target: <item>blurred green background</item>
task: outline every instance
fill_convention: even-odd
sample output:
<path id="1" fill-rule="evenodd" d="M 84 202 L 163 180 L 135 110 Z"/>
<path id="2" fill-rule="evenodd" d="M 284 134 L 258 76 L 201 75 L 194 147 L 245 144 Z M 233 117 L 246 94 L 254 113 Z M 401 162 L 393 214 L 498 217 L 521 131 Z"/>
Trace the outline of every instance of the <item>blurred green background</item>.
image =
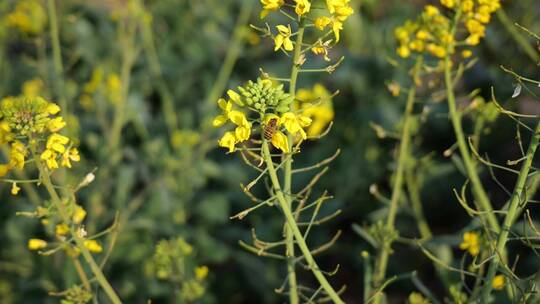
<path id="1" fill-rule="evenodd" d="M 259 67 L 273 75 L 287 75 L 290 64 L 282 54 L 275 53 L 270 39 L 260 37 L 248 25 L 275 24 L 278 19 L 259 20 L 260 2 L 244 0 L 146 0 L 141 11 L 129 10 L 125 1 L 103 0 L 86 1 L 66 0 L 57 2 L 64 73 L 63 94 L 70 108 L 70 133 L 79 140 L 82 161 L 69 174 L 70 180 L 77 180 L 96 168 L 96 181 L 80 192 L 77 202 L 88 210 L 87 230 L 95 232 L 110 227 L 118 212 L 121 225 L 116 244 L 105 267 L 106 274 L 126 303 L 175 303 L 175 285 L 155 277 L 152 264 L 155 248 L 160 240 L 182 237 L 193 246 L 194 253 L 186 263 L 209 266 L 206 290 L 199 303 L 282 303 L 286 299 L 273 291 L 282 284 L 286 271 L 284 263 L 255 256 L 239 247 L 238 241 L 251 242 L 251 229 L 255 228 L 259 237 L 275 241 L 281 234 L 281 218 L 276 208 L 261 209 L 240 221 L 228 218 L 251 204 L 238 186 L 256 176 L 237 155 L 227 155 L 217 147 L 218 130 L 211 129 L 210 121 L 218 111 L 215 103 L 225 90 L 260 76 Z M 323 244 L 339 229 L 343 233 L 334 247 L 318 257 L 327 271 L 341 264 L 339 272 L 331 278 L 334 285 L 347 284 L 344 298 L 347 303 L 361 303 L 363 269 L 360 251 L 374 249 L 351 228 L 354 223 L 363 226 L 382 218 L 385 209 L 370 193 L 369 186 L 375 183 L 382 194 L 387 195 L 394 165 L 395 139 L 379 139 L 370 125 L 371 121 L 389 130 L 398 129 L 405 98 L 390 95 L 386 85 L 393 80 L 408 86 L 407 63 L 396 57 L 393 29 L 418 13 L 428 1 L 353 0 L 356 13 L 346 22 L 342 41 L 329 55 L 334 59 L 346 56 L 336 73 L 302 76 L 298 87 L 309 89 L 316 83 L 322 84 L 330 91 L 341 91 L 333 100 L 335 112 L 334 126 L 326 138 L 305 144 L 295 166 L 313 164 L 341 149 L 341 153 L 317 186 L 316 191 L 328 190 L 335 198 L 324 207 L 323 215 L 343 210 L 336 219 L 313 231 L 312 246 Z M 77 282 L 76 272 L 62 253 L 45 258 L 25 248 L 27 239 L 46 235 L 46 231 L 38 220 L 15 216 L 18 211 L 33 210 L 32 193 L 25 189 L 16 198 L 9 194 L 9 184 L 0 184 L 0 303 L 58 303 L 57 298 L 47 296 L 47 291 L 60 291 Z M 414 154 L 423 159 L 416 169 L 421 173 L 423 209 L 435 235 L 449 236 L 454 245 L 459 244 L 462 230 L 471 220 L 452 195 L 452 188 L 461 186 L 464 180 L 453 164 L 442 153 L 455 142 L 444 102 L 421 93 L 417 114 L 429 109 L 430 113 L 417 121 L 421 124 L 415 138 Z M 39 30 L 35 33 L 22 32 L 5 21 L 20 1 L 4 0 L 0 5 L 0 96 L 20 95 L 27 81 L 38 79 L 39 93 L 54 101 L 61 97 L 55 87 L 54 63 L 46 14 L 42 23 L 38 14 L 32 18 Z M 495 18 L 489 27 L 487 37 L 475 51 L 478 60 L 458 88 L 462 95 L 480 87 L 482 96 L 489 98 L 489 87 L 494 86 L 501 101 L 513 109 L 523 106 L 525 111 L 539 113 L 536 101 L 525 99 L 522 103 L 507 102 L 513 90 L 513 79 L 499 69 L 500 65 L 513 68 L 529 78 L 540 79 L 539 68 L 516 44 L 504 26 Z M 395 247 L 397 257 L 391 259 L 389 273 L 393 274 L 417 270 L 421 279 L 441 297 L 446 292 L 437 281 L 432 264 L 413 246 L 399 243 Z M 481 147 L 495 161 L 502 162 L 520 155 L 514 140 L 515 124 L 507 118 L 501 118 L 490 127 L 495 131 L 483 136 Z M 119 154 L 110 154 L 106 148 L 112 135 L 110 127 L 116 113 L 115 100 L 119 83 L 125 79 L 126 56 L 133 56 Z M 503 6 L 511 19 L 536 32 L 540 31 L 540 7 L 537 0 L 503 1 Z M 402 303 L 415 286 L 404 279 L 390 286 L 388 291 L 391 302 Z M 402 215 L 397 224 L 402 237 L 419 237 L 413 217 Z M 539 266 L 538 257 L 524 252 L 517 271 L 529 276 Z M 505 193 L 484 171 L 485 182 L 498 208 L 504 203 Z M 226 56 L 232 56 L 230 78 L 224 69 L 224 83 L 217 80 Z M 133 29 L 122 23 L 123 14 L 134 14 L 129 18 L 142 21 Z M 311 274 L 300 271 L 300 282 L 314 286 Z M 511 187 L 515 178 L 502 173 L 499 177 L 502 184 Z M 249 12 L 249 19 L 236 25 L 242 10 Z M 305 175 L 294 181 L 300 188 L 312 175 Z"/>

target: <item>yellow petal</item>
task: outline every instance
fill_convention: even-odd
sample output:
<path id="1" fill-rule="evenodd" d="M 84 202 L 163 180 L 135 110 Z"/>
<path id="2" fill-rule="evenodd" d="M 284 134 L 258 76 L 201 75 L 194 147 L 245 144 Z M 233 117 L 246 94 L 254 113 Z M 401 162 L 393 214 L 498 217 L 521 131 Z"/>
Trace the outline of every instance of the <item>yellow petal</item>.
<path id="1" fill-rule="evenodd" d="M 226 123 L 228 119 L 227 116 L 223 115 L 219 115 L 215 117 L 212 123 L 213 126 L 215 127 L 219 127 Z"/>

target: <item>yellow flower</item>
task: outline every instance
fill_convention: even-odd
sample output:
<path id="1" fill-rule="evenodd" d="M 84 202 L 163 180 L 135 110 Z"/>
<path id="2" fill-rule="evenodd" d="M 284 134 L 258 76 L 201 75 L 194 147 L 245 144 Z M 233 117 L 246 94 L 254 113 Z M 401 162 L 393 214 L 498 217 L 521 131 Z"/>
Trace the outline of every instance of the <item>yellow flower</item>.
<path id="1" fill-rule="evenodd" d="M 13 184 L 12 182 L 11 194 L 13 195 L 17 195 L 19 193 L 20 189 L 20 187 L 18 187 L 16 182 L 14 182 Z"/>
<path id="2" fill-rule="evenodd" d="M 399 56 L 403 58 L 408 58 L 410 55 L 410 50 L 407 46 L 403 45 L 399 47 L 398 47 L 397 51 L 396 51 Z"/>
<path id="3" fill-rule="evenodd" d="M 412 292 L 409 296 L 408 299 L 408 303 L 411 304 L 430 304 L 429 300 L 425 299 L 420 293 L 416 292 Z"/>
<path id="4" fill-rule="evenodd" d="M 463 0 L 461 3 L 461 9 L 464 13 L 468 13 L 472 11 L 474 7 L 474 3 L 473 0 Z"/>
<path id="5" fill-rule="evenodd" d="M 340 32 L 343 28 L 343 23 L 339 21 L 335 20 L 334 21 L 332 27 L 333 32 L 336 39 L 336 43 L 339 42 L 340 38 Z"/>
<path id="6" fill-rule="evenodd" d="M 307 128 L 306 132 L 309 137 L 315 137 L 321 134 L 334 117 L 334 112 L 332 102 L 332 96 L 322 84 L 315 84 L 312 90 L 300 89 L 297 93 L 297 99 L 302 103 L 298 106 L 301 110 L 302 115 L 312 119 L 312 123 Z"/>
<path id="7" fill-rule="evenodd" d="M 469 36 L 468 36 L 465 41 L 468 45 L 474 46 L 479 44 L 481 36 L 474 34 Z"/>
<path id="8" fill-rule="evenodd" d="M 235 148 L 236 140 L 235 134 L 236 133 L 228 131 L 230 132 L 226 132 L 223 136 L 218 142 L 219 146 L 222 147 L 228 148 L 230 153 L 234 152 Z"/>
<path id="9" fill-rule="evenodd" d="M 285 153 L 290 153 L 290 150 L 287 136 L 283 133 L 280 131 L 276 131 L 272 137 L 271 139 L 271 143 L 277 148 L 281 150 Z"/>
<path id="10" fill-rule="evenodd" d="M 298 132 L 302 138 L 305 139 L 307 138 L 307 135 L 303 128 L 308 126 L 312 123 L 312 119 L 306 116 L 302 115 L 297 115 L 291 112 L 287 112 L 282 115 L 280 121 L 291 135 L 296 135 Z"/>
<path id="11" fill-rule="evenodd" d="M 311 7 L 311 3 L 307 0 L 295 0 L 296 4 L 295 11 L 297 15 L 301 16 L 309 12 Z"/>
<path id="12" fill-rule="evenodd" d="M 108 99 L 112 104 L 116 104 L 120 102 L 122 98 L 122 84 L 120 78 L 117 74 L 112 74 L 108 76 L 106 84 L 107 86 L 107 95 Z"/>
<path id="13" fill-rule="evenodd" d="M 23 83 L 22 90 L 23 95 L 30 97 L 37 97 L 42 90 L 43 90 L 44 84 L 42 80 L 38 78 L 36 78 L 27 81 Z"/>
<path id="14" fill-rule="evenodd" d="M 275 45 L 274 51 L 278 51 L 283 45 L 284 50 L 286 51 L 290 51 L 294 50 L 294 46 L 290 38 L 292 33 L 291 34 L 291 29 L 290 25 L 286 26 L 282 25 L 279 25 L 275 27 L 277 28 L 279 33 L 278 34 L 274 39 Z"/>
<path id="15" fill-rule="evenodd" d="M 47 149 L 40 155 L 40 159 L 46 162 L 47 167 L 50 169 L 55 169 L 59 168 L 59 166 L 56 160 L 57 156 L 57 155 L 53 150 Z"/>
<path id="16" fill-rule="evenodd" d="M 328 17 L 324 16 L 320 16 L 322 17 L 317 17 L 314 22 L 315 27 L 320 30 L 324 30 L 332 21 L 332 19 Z"/>
<path id="17" fill-rule="evenodd" d="M 56 117 L 50 120 L 48 124 L 48 128 L 50 132 L 56 132 L 60 130 L 64 127 L 65 127 L 66 123 L 61 116 L 57 117 Z"/>
<path id="18" fill-rule="evenodd" d="M 52 150 L 59 153 L 64 153 L 66 149 L 65 145 L 69 143 L 69 138 L 65 136 L 61 135 L 57 133 L 52 133 L 49 137 L 46 144 L 46 148 L 49 150 Z"/>
<path id="19" fill-rule="evenodd" d="M 493 279 L 491 285 L 492 283 L 492 288 L 496 290 L 502 290 L 505 284 L 505 277 L 502 275 L 496 275 Z"/>
<path id="20" fill-rule="evenodd" d="M 480 251 L 479 236 L 477 233 L 473 232 L 465 232 L 463 236 L 463 241 L 460 245 L 459 248 L 462 250 L 467 250 L 472 256 L 476 256 L 478 255 Z"/>
<path id="21" fill-rule="evenodd" d="M 49 114 L 53 115 L 57 114 L 61 110 L 59 106 L 57 104 L 53 103 L 48 103 L 46 110 Z"/>
<path id="22" fill-rule="evenodd" d="M 197 280 L 204 280 L 207 276 L 209 272 L 209 268 L 208 267 L 203 265 L 203 266 L 196 267 L 195 272 L 195 276 Z"/>
<path id="23" fill-rule="evenodd" d="M 23 143 L 19 142 L 20 141 L 16 141 L 11 144 L 11 146 L 9 163 L 9 167 L 14 168 L 21 170 L 24 168 L 25 162 L 25 157 L 28 153 L 26 148 Z"/>
<path id="24" fill-rule="evenodd" d="M 72 219 L 75 224 L 80 224 L 85 218 L 87 213 L 84 208 L 78 205 L 76 205 L 72 217 Z"/>
<path id="25" fill-rule="evenodd" d="M 70 149 L 63 153 L 62 156 L 61 165 L 65 167 L 70 168 L 72 167 L 71 162 L 71 161 L 75 161 L 76 162 L 80 161 L 80 156 L 78 150 L 75 148 L 70 148 Z"/>
<path id="26" fill-rule="evenodd" d="M 232 103 L 229 101 L 225 101 L 225 99 L 221 98 L 217 101 L 219 106 L 222 110 L 222 114 L 219 115 L 215 117 L 212 123 L 214 127 L 219 127 L 226 123 L 228 121 L 229 113 L 232 109 Z"/>
<path id="27" fill-rule="evenodd" d="M 9 171 L 10 167 L 8 165 L 4 164 L 0 164 L 0 177 L 5 176 Z"/>
<path id="28" fill-rule="evenodd" d="M 472 56 L 473 54 L 471 50 L 463 50 L 461 54 L 463 58 L 468 58 Z"/>
<path id="29" fill-rule="evenodd" d="M 68 234 L 70 229 L 68 225 L 64 223 L 56 225 L 55 230 L 55 234 L 59 236 L 64 236 Z"/>
<path id="30" fill-rule="evenodd" d="M 29 239 L 28 242 L 27 246 L 29 250 L 39 250 L 47 247 L 47 242 L 41 239 L 37 239 L 31 238 L 33 239 Z"/>
<path id="31" fill-rule="evenodd" d="M 446 7 L 449 8 L 454 8 L 456 3 L 455 4 L 455 0 L 441 0 L 441 4 Z"/>
<path id="32" fill-rule="evenodd" d="M 233 122 L 235 125 L 240 126 L 244 126 L 248 124 L 248 123 L 247 119 L 244 113 L 239 111 L 234 110 L 229 112 L 228 116 L 232 123 Z"/>
<path id="33" fill-rule="evenodd" d="M 101 253 L 103 250 L 102 246 L 96 241 L 94 240 L 85 240 L 84 242 L 84 246 L 91 252 L 97 253 Z"/>
<path id="34" fill-rule="evenodd" d="M 243 101 L 241 100 L 241 96 L 236 92 L 232 90 L 228 90 L 227 93 L 227 94 L 231 100 L 237 104 L 238 106 L 243 107 L 244 105 Z"/>
<path id="35" fill-rule="evenodd" d="M 426 5 L 425 9 L 425 13 L 429 16 L 432 17 L 440 14 L 440 12 L 438 8 L 432 5 Z"/>
<path id="36" fill-rule="evenodd" d="M 433 43 L 431 43 L 427 45 L 427 51 L 433 55 L 434 56 L 440 58 L 444 58 L 446 55 L 446 50 L 444 47 L 437 45 Z"/>
<path id="37" fill-rule="evenodd" d="M 474 19 L 468 19 L 465 24 L 467 29 L 471 35 L 477 35 L 480 37 L 484 37 L 485 35 L 485 26 L 480 22 Z"/>
<path id="38" fill-rule="evenodd" d="M 330 61 L 330 59 L 328 56 L 328 45 L 330 41 L 323 43 L 319 40 L 311 49 L 312 52 L 316 55 L 322 55 L 324 60 L 326 61 Z"/>
<path id="39" fill-rule="evenodd" d="M 14 11 L 7 16 L 7 26 L 14 27 L 26 34 L 35 35 L 43 31 L 46 25 L 47 21 L 47 16 L 43 7 L 39 1 L 35 0 L 20 0 L 17 4 Z"/>
<path id="40" fill-rule="evenodd" d="M 263 11 L 261 11 L 260 16 L 261 19 L 266 17 L 271 11 L 275 11 L 279 9 L 284 3 L 284 0 L 261 0 L 261 4 L 263 5 Z"/>
<path id="41" fill-rule="evenodd" d="M 246 123 L 248 124 L 238 126 L 235 130 L 235 133 L 236 143 L 245 141 L 249 139 L 251 134 L 251 125 L 250 123 Z"/>

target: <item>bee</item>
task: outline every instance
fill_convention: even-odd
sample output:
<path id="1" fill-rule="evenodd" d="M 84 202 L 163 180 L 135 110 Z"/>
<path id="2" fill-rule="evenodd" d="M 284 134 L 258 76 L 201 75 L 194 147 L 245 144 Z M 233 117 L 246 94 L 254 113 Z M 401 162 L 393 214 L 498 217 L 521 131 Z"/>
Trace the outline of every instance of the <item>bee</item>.
<path id="1" fill-rule="evenodd" d="M 267 140 L 271 140 L 274 135 L 278 129 L 277 120 L 276 118 L 272 118 L 267 122 L 269 123 L 265 124 L 263 131 L 264 138 Z"/>

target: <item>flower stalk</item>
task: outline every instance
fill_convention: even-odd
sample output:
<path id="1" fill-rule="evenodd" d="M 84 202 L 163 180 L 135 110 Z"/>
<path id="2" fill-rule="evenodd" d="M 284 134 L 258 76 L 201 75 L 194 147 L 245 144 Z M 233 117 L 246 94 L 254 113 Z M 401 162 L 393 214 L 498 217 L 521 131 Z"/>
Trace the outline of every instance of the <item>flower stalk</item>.
<path id="1" fill-rule="evenodd" d="M 306 243 L 304 238 L 297 224 L 294 216 L 289 206 L 289 202 L 285 197 L 278 178 L 274 164 L 272 160 L 267 140 L 263 140 L 262 146 L 263 157 L 266 164 L 273 188 L 274 188 L 279 205 L 286 219 L 287 224 L 293 235 L 307 263 L 307 265 L 314 275 L 323 289 L 334 303 L 341 304 L 345 303 L 330 284 L 322 272 L 314 259 L 312 254 Z"/>
<path id="2" fill-rule="evenodd" d="M 121 304 L 122 302 L 106 278 L 91 254 L 84 244 L 84 240 L 75 229 L 74 227 L 70 227 L 70 232 L 71 236 L 74 241 L 76 246 L 80 251 L 95 277 L 98 282 L 103 289 L 110 300 L 114 304 Z M 64 223 L 70 223 L 70 217 L 59 195 L 53 185 L 50 176 L 50 172 L 41 160 L 36 151 L 38 151 L 34 143 L 30 147 L 33 158 L 39 171 L 41 183 L 44 185 L 51 199 L 53 204 L 58 211 L 61 218 Z"/>
<path id="3" fill-rule="evenodd" d="M 67 104 L 64 93 L 64 88 L 63 67 L 61 55 L 61 51 L 59 35 L 58 23 L 56 5 L 55 0 L 48 0 L 47 3 L 48 13 L 50 28 L 50 36 L 52 45 L 53 57 L 53 63 L 55 75 L 54 79 L 59 101 L 59 105 L 64 113 L 68 113 L 67 108 Z"/>
<path id="4" fill-rule="evenodd" d="M 297 282 L 295 270 L 294 237 L 291 229 L 287 223 L 284 227 L 285 238 L 286 242 L 288 279 L 289 285 L 289 299 L 291 304 L 299 303 L 297 287 Z M 298 62 L 301 55 L 303 39 L 305 27 L 303 18 L 301 18 L 296 39 L 294 53 L 292 60 L 292 65 L 290 79 L 289 94 L 294 97 L 296 94 L 296 87 L 300 66 Z M 282 158 L 285 162 L 284 167 L 284 193 L 286 193 L 286 200 L 289 209 L 292 209 L 292 200 L 290 195 L 292 182 L 292 158 L 285 153 L 284 152 Z M 290 133 L 288 136 L 289 150 L 292 151 L 292 146 L 294 142 L 293 136 Z"/>
<path id="5" fill-rule="evenodd" d="M 398 165 L 392 190 L 392 194 L 391 198 L 385 226 L 387 231 L 394 231 L 395 220 L 397 213 L 399 200 L 402 194 L 406 164 L 409 153 L 409 148 L 411 137 L 411 129 L 412 113 L 416 95 L 416 82 L 423 61 L 421 55 L 416 60 L 412 73 L 413 84 L 408 93 L 401 136 L 398 159 Z M 375 272 L 373 276 L 374 290 L 382 286 L 386 273 L 389 256 L 391 253 L 392 240 L 390 239 L 382 244 L 377 259 Z M 374 303 L 381 303 L 382 297 L 382 293 L 378 293 L 374 300 Z"/>
<path id="6" fill-rule="evenodd" d="M 492 282 L 500 264 L 504 259 L 505 246 L 508 239 L 510 229 L 520 209 L 520 204 L 527 204 L 521 200 L 532 164 L 533 159 L 540 140 L 540 122 L 538 122 L 533 135 L 526 154 L 525 159 L 519 174 L 518 179 L 512 194 L 509 205 L 503 224 L 502 229 L 497 239 L 496 245 L 494 249 L 494 256 L 489 266 L 482 293 L 482 303 L 488 303 L 489 298 L 492 290 Z"/>

